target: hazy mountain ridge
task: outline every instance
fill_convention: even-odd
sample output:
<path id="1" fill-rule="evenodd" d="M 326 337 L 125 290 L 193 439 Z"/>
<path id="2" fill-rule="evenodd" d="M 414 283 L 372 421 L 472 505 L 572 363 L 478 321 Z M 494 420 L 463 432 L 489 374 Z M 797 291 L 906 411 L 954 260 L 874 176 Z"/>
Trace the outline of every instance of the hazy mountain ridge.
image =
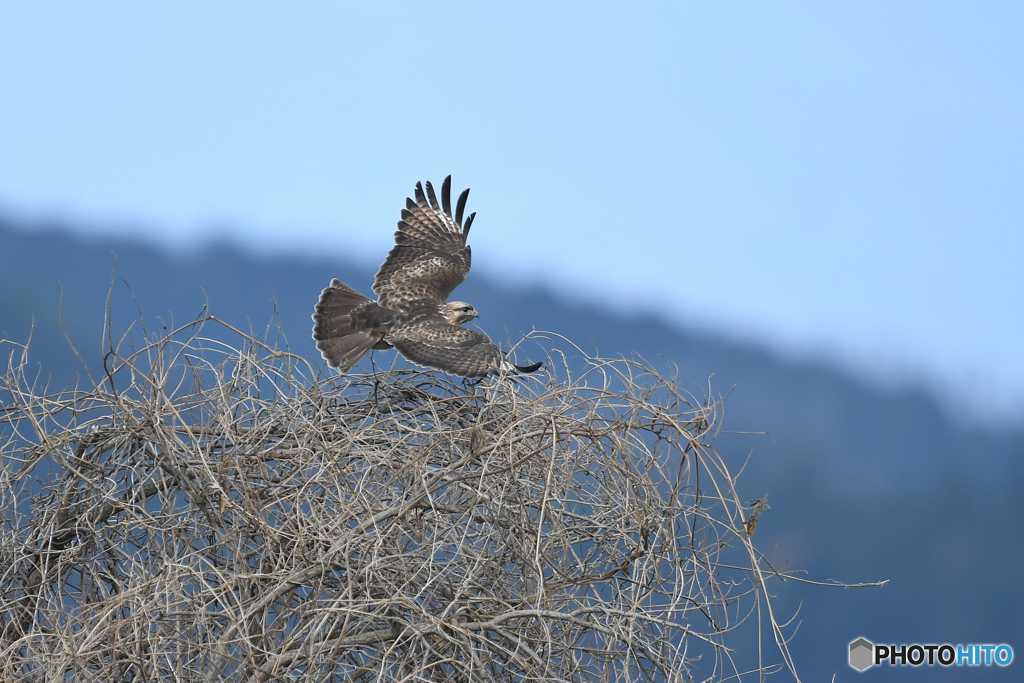
<path id="1" fill-rule="evenodd" d="M 770 433 L 773 440 L 750 438 L 760 449 L 783 449 L 801 457 L 819 458 L 843 480 L 883 486 L 883 475 L 917 486 L 931 484 L 950 467 L 982 476 L 987 483 L 998 483 L 1024 449 L 1024 434 L 950 423 L 934 399 L 921 389 L 883 390 L 818 361 L 793 362 L 756 346 L 740 344 L 710 333 L 680 329 L 648 315 L 629 318 L 565 300 L 543 288 L 503 289 L 475 271 L 455 295 L 474 303 L 481 312 L 480 326 L 501 341 L 535 329 L 563 334 L 587 352 L 605 355 L 638 354 L 660 366 L 677 365 L 682 386 L 700 396 L 710 386 L 714 393 L 728 393 L 725 430 Z M 151 327 L 159 319 L 181 323 L 194 318 L 208 301 L 211 312 L 235 324 L 263 331 L 273 318 L 275 300 L 291 349 L 318 359 L 309 335 L 313 302 L 332 276 L 368 293 L 374 272 L 335 259 L 257 258 L 221 242 L 193 252 L 170 254 L 138 241 L 82 239 L 56 227 L 28 232 L 0 222 L 0 239 L 5 245 L 1 286 L 13 295 L 4 297 L 0 334 L 24 342 L 34 312 L 36 328 L 32 357 L 51 359 L 48 365 L 71 369 L 56 312 L 63 284 L 63 323 L 88 348 L 98 350 L 105 302 L 113 275 L 114 330 L 123 329 L 141 313 Z M 989 455 L 971 464 L 956 458 L 984 452 Z"/>
<path id="2" fill-rule="evenodd" d="M 1024 489 L 1024 434 L 951 424 L 935 401 L 921 390 L 883 391 L 819 362 L 797 362 L 704 332 L 681 330 L 649 316 L 626 317 L 567 301 L 542 288 L 509 289 L 490 283 L 477 268 L 456 294 L 482 310 L 481 326 L 501 341 L 535 328 L 561 333 L 591 353 L 595 345 L 602 355 L 640 354 L 661 367 L 675 362 L 682 385 L 700 397 L 710 381 L 713 393 L 726 393 L 724 430 L 771 433 L 771 437 L 723 433 L 717 444 L 739 464 L 753 447 L 755 455 L 739 486 L 753 498 L 768 493 L 772 507 L 758 527 L 758 540 L 782 563 L 811 570 L 811 578 L 853 581 L 893 579 L 885 589 L 858 592 L 786 586 L 796 600 L 807 600 L 803 614 L 814 627 L 799 636 L 794 649 L 809 680 L 845 665 L 844 645 L 858 635 L 907 643 L 934 632 L 933 641 L 1020 643 L 1024 636 L 1024 592 L 1010 568 L 1024 563 L 1013 507 Z M 58 226 L 26 230 L 0 221 L 0 335 L 23 343 L 35 317 L 30 357 L 62 384 L 81 366 L 69 349 L 56 314 L 63 282 L 63 322 L 68 334 L 93 368 L 98 367 L 104 308 L 114 269 L 114 331 L 123 331 L 141 312 L 151 330 L 161 319 L 179 324 L 192 320 L 208 304 L 215 316 L 262 332 L 273 319 L 275 300 L 291 350 L 318 359 L 310 334 L 312 308 L 321 289 L 335 276 L 367 294 L 374 273 L 336 259 L 256 258 L 224 243 L 172 255 L 140 242 L 80 238 Z M 892 670 L 893 679 L 906 680 L 908 671 Z"/>

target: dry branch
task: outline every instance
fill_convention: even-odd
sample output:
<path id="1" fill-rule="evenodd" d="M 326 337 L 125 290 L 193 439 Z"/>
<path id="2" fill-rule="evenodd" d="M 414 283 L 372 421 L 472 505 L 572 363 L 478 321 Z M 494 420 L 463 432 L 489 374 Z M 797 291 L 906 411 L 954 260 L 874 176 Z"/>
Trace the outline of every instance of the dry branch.
<path id="1" fill-rule="evenodd" d="M 308 362 L 207 317 L 131 348 L 130 334 L 106 355 L 103 378 L 92 388 L 50 392 L 35 385 L 24 350 L 14 346 L 0 387 L 3 508 L 0 625 L 0 676 L 3 680 L 346 681 L 717 681 L 794 669 L 765 582 L 779 578 L 754 547 L 729 468 L 710 445 L 719 420 L 720 401 L 694 399 L 640 360 L 589 359 L 575 365 L 552 351 L 542 377 L 461 382 L 431 372 L 395 369 L 377 374 L 322 378 Z M 770 634 L 771 648 L 759 649 L 761 629 Z"/>

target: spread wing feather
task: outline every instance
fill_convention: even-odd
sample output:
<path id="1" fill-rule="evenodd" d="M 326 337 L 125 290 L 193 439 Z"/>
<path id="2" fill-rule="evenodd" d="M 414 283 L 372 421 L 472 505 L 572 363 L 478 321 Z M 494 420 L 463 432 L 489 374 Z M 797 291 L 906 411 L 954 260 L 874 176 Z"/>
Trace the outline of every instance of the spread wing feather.
<path id="1" fill-rule="evenodd" d="M 517 369 L 504 356 L 500 349 L 484 334 L 436 320 L 426 320 L 407 325 L 392 331 L 388 336 L 388 341 L 409 360 L 417 364 L 465 377 L 482 377 L 491 373 L 508 372 Z"/>
<path id="2" fill-rule="evenodd" d="M 484 334 L 449 323 L 444 314 L 444 304 L 450 294 L 465 278 L 471 267 L 471 251 L 466 240 L 476 214 L 472 213 L 462 222 L 469 192 L 465 190 L 458 198 L 453 217 L 451 197 L 451 175 L 442 184 L 440 202 L 431 183 L 415 185 L 415 199 L 408 198 L 395 234 L 395 244 L 377 273 L 372 289 L 379 296 L 376 303 L 336 279 L 324 290 L 315 308 L 313 336 L 320 351 L 331 367 L 347 372 L 371 349 L 395 348 L 411 362 L 464 377 L 482 377 L 492 373 L 533 372 L 542 364 L 516 366 L 509 362 L 499 348 Z"/>
<path id="3" fill-rule="evenodd" d="M 442 202 L 438 202 L 433 186 L 427 181 L 425 192 L 422 183 L 417 183 L 415 193 L 417 199 L 408 198 L 395 234 L 395 244 L 378 271 L 372 288 L 381 306 L 398 311 L 407 311 L 411 302 L 434 300 L 441 304 L 465 278 L 471 267 L 471 248 L 465 243 L 474 214 L 469 217 L 463 230 L 461 218 L 469 190 L 465 191 L 459 198 L 455 218 L 451 211 L 450 191 L 451 176 L 447 176 L 442 187 Z"/>

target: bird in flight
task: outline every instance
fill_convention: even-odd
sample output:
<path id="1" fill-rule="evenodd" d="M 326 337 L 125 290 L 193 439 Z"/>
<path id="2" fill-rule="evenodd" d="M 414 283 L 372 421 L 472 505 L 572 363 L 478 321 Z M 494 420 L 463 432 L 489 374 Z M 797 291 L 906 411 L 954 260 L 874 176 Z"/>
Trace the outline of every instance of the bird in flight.
<path id="1" fill-rule="evenodd" d="M 467 378 L 482 377 L 492 373 L 532 372 L 540 368 L 541 362 L 525 366 L 513 365 L 486 334 L 460 327 L 480 315 L 472 305 L 461 301 L 447 301 L 448 296 L 465 278 L 471 267 L 471 250 L 466 241 L 476 213 L 463 219 L 469 188 L 460 195 L 453 216 L 451 202 L 451 175 L 442 183 L 440 203 L 430 182 L 415 185 L 416 199 L 407 198 L 395 236 L 395 244 L 376 274 L 372 290 L 378 297 L 376 301 L 364 296 L 335 278 L 321 294 L 313 315 L 313 340 L 330 367 L 347 372 L 371 349 L 394 348 L 413 363 Z"/>

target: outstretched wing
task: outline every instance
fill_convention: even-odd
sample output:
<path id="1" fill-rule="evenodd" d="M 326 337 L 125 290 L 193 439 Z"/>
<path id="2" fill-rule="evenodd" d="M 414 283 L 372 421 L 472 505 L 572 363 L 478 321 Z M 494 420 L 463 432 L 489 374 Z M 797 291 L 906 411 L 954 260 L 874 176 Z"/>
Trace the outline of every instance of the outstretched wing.
<path id="1" fill-rule="evenodd" d="M 397 328 L 388 335 L 387 340 L 404 356 L 414 363 L 464 377 L 482 377 L 491 373 L 510 372 L 515 370 L 532 371 L 526 368 L 518 368 L 510 363 L 498 347 L 484 334 L 436 320 L 425 320 Z"/>
<path id="2" fill-rule="evenodd" d="M 468 215 L 463 227 L 463 214 L 469 190 L 465 190 L 459 198 L 454 216 L 451 205 L 451 175 L 443 181 L 440 204 L 431 184 L 426 182 L 426 193 L 419 182 L 416 186 L 416 199 L 408 198 L 395 234 L 395 245 L 378 271 L 372 289 L 382 307 L 404 312 L 407 302 L 429 300 L 446 301 L 451 292 L 464 280 L 471 267 L 471 249 L 465 242 L 476 213 Z"/>

